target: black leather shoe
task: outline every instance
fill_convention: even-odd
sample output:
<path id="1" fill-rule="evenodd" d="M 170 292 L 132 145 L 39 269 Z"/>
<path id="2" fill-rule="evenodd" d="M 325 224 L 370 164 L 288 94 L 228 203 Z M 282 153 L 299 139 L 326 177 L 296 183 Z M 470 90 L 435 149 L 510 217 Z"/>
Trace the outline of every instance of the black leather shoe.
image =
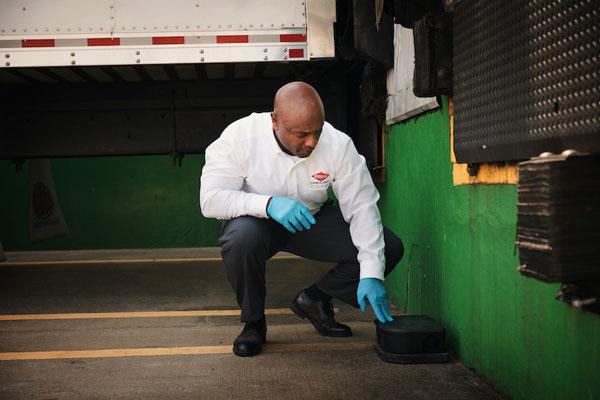
<path id="1" fill-rule="evenodd" d="M 320 334 L 324 336 L 337 337 L 347 337 L 352 336 L 352 332 L 349 326 L 336 322 L 332 304 L 328 301 L 319 301 L 311 299 L 303 289 L 297 296 L 290 307 L 294 313 L 301 317 L 309 320 Z"/>
<path id="2" fill-rule="evenodd" d="M 246 324 L 246 325 L 240 334 L 235 340 L 233 344 L 233 353 L 242 357 L 258 355 L 262 350 L 262 345 L 266 343 L 266 323 L 262 324 L 258 324 L 258 327 L 251 324 Z"/>

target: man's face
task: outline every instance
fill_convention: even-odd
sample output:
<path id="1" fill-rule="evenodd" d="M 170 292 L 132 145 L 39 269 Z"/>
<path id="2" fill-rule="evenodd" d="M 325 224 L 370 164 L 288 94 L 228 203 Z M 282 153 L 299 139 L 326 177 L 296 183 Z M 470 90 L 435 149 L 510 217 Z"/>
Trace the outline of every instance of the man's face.
<path id="1" fill-rule="evenodd" d="M 290 116 L 286 115 L 282 116 L 273 112 L 271 115 L 273 125 L 273 129 L 282 145 L 291 153 L 296 156 L 302 158 L 309 157 L 316 146 L 320 136 L 323 124 L 322 118 L 318 115 L 300 115 Z"/>

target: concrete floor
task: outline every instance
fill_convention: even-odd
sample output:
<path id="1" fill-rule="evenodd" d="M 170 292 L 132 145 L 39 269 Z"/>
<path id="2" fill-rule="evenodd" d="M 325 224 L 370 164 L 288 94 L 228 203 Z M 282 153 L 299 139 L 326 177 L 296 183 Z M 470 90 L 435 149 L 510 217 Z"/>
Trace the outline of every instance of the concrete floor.
<path id="1" fill-rule="evenodd" d="M 235 300 L 227 281 L 220 261 L 137 264 L 4 265 L 0 264 L 0 399 L 82 399 L 86 398 L 205 399 L 505 399 L 484 381 L 457 362 L 438 365 L 398 365 L 381 362 L 373 351 L 374 335 L 373 315 L 362 313 L 344 304 L 336 303 L 339 319 L 349 324 L 354 332 L 353 338 L 326 338 L 317 334 L 310 324 L 291 314 L 287 308 L 295 294 L 326 272 L 330 265 L 288 258 L 270 261 L 267 270 L 267 306 L 274 314 L 268 316 L 268 343 L 260 356 L 240 359 L 231 353 L 231 343 L 241 329 L 238 315 L 223 315 L 165 316 L 159 313 L 152 317 L 134 312 L 195 310 L 217 315 L 216 310 L 237 310 Z M 129 313 L 106 315 L 102 318 L 74 318 L 60 313 L 116 313 Z M 15 320 L 14 314 L 45 314 L 28 316 L 26 320 Z"/>

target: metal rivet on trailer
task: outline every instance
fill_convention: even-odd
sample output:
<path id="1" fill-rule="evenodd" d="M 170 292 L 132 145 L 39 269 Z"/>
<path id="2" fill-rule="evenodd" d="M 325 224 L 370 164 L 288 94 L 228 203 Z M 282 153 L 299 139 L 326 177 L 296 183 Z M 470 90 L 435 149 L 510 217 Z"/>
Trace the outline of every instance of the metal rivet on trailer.
<path id="1" fill-rule="evenodd" d="M 295 27 L 295 24 L 292 24 L 293 27 Z"/>
<path id="2" fill-rule="evenodd" d="M 22 10 L 25 11 L 26 11 L 26 7 L 23 7 Z"/>
<path id="3" fill-rule="evenodd" d="M 23 29 L 23 32 L 27 32 L 27 29 Z"/>
<path id="4" fill-rule="evenodd" d="M 287 60 L 288 56 L 287 58 L 287 55 L 282 58 L 285 60 Z"/>
<path id="5" fill-rule="evenodd" d="M 268 50 L 267 48 L 264 48 L 263 51 L 264 52 L 266 53 Z"/>
<path id="6" fill-rule="evenodd" d="M 189 29 L 189 27 L 190 26 L 186 25 L 186 29 Z"/>
<path id="7" fill-rule="evenodd" d="M 0 31 L 3 33 L 6 31 L 3 29 Z"/>
<path id="8" fill-rule="evenodd" d="M 204 50 L 202 50 L 204 49 L 200 50 L 200 54 L 204 54 Z"/>
<path id="9" fill-rule="evenodd" d="M 201 62 L 205 62 L 203 61 L 205 60 L 203 56 L 200 60 Z"/>
<path id="10" fill-rule="evenodd" d="M 101 30 L 99 31 L 103 31 L 103 27 L 98 28 Z M 134 27 L 134 29 L 135 29 L 135 28 Z"/>
<path id="11" fill-rule="evenodd" d="M 196 7 L 199 7 L 199 4 L 196 4 Z"/>
<path id="12" fill-rule="evenodd" d="M 267 55 L 266 57 L 265 55 L 264 60 L 267 61 L 268 59 Z"/>
<path id="13" fill-rule="evenodd" d="M 136 51 L 136 55 L 140 55 L 140 51 Z"/>
<path id="14" fill-rule="evenodd" d="M 5 58 L 9 58 L 10 56 L 11 55 L 7 54 L 6 53 Z"/>
<path id="15" fill-rule="evenodd" d="M 16 29 L 13 29 L 12 32 L 16 32 Z"/>
<path id="16" fill-rule="evenodd" d="M 564 150 L 561 154 L 563 156 L 568 157 L 576 155 L 578 155 L 578 152 L 576 150 L 572 149 L 566 149 L 568 150 Z"/>
<path id="17" fill-rule="evenodd" d="M 111 5 L 110 8 L 111 9 L 113 9 L 115 7 Z"/>
<path id="18" fill-rule="evenodd" d="M 252 28 L 253 26 L 251 23 L 250 27 Z"/>
<path id="19" fill-rule="evenodd" d="M 73 59 L 71 62 L 72 65 L 75 65 L 76 63 L 75 59 L 74 61 Z"/>
<path id="20" fill-rule="evenodd" d="M 287 52 L 287 48 L 283 48 L 283 52 Z"/>
<path id="21" fill-rule="evenodd" d="M 138 59 L 137 58 L 136 63 L 140 63 L 140 59 Z"/>
<path id="22" fill-rule="evenodd" d="M 75 55 L 75 53 L 73 52 L 71 52 L 71 56 L 74 57 Z"/>
<path id="23" fill-rule="evenodd" d="M 178 24 L 176 27 L 175 25 L 175 29 L 179 29 L 179 28 Z"/>
<path id="24" fill-rule="evenodd" d="M 81 31 L 83 29 L 80 27 L 79 26 L 78 31 Z"/>
<path id="25" fill-rule="evenodd" d="M 6 66 L 10 66 L 10 62 L 6 62 L 5 65 Z"/>

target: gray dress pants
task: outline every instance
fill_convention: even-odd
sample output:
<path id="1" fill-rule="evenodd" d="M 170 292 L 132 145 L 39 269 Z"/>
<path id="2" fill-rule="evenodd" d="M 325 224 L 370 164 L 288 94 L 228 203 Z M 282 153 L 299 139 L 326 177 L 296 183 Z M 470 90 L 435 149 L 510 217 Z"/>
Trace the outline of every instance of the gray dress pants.
<path id="1" fill-rule="evenodd" d="M 267 260 L 280 251 L 286 251 L 308 259 L 338 264 L 316 283 L 318 289 L 330 296 L 358 308 L 356 293 L 359 280 L 360 267 L 357 258 L 358 251 L 352 242 L 348 225 L 344 220 L 338 206 L 326 205 L 314 216 L 317 222 L 309 231 L 302 231 L 292 234 L 276 221 L 248 216 L 239 217 L 224 222 L 219 242 L 227 276 L 236 296 L 237 301 L 241 309 L 241 322 L 259 321 L 264 315 L 266 290 L 265 285 L 265 265 Z M 384 227 L 385 254 L 386 262 L 385 275 L 389 274 L 400 260 L 404 251 L 402 241 L 392 232 Z"/>

